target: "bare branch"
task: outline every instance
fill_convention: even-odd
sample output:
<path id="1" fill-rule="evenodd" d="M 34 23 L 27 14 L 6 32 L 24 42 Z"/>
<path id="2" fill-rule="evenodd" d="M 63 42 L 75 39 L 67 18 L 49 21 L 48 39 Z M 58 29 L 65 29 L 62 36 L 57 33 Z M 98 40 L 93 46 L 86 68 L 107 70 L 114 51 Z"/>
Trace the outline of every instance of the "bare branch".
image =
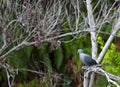
<path id="1" fill-rule="evenodd" d="M 13 87 L 14 83 L 15 75 L 15 71 L 14 73 L 13 67 L 7 64 L 5 64 L 1 66 L 4 67 L 7 75 L 8 85 L 8 87 Z M 0 65 L 1 65 L 1 64 L 0 63 Z"/>
<path id="2" fill-rule="evenodd" d="M 86 0 L 87 7 L 88 17 L 90 28 L 92 31 L 90 32 L 91 34 L 92 48 L 92 52 L 91 50 L 92 54 L 92 58 L 96 59 L 97 57 L 97 41 L 96 32 L 93 32 L 96 30 L 95 25 L 94 19 L 92 11 L 91 0 Z"/>
<path id="3" fill-rule="evenodd" d="M 92 52 L 91 50 L 92 54 L 92 58 L 95 59 L 97 58 L 97 47 L 98 49 L 97 45 L 98 47 L 97 43 L 97 39 L 96 32 L 94 32 L 95 31 L 96 31 L 94 18 L 93 15 L 92 9 L 91 0 L 86 0 L 87 10 L 89 23 L 90 29 L 93 30 L 93 32 L 91 32 L 90 31 L 91 37 L 91 38 Z M 88 86 L 84 86 L 84 87 L 88 87 L 89 86 L 89 87 L 93 87 L 94 83 L 94 80 L 95 76 L 93 72 L 91 75 L 91 77 L 89 83 L 90 84 Z M 86 84 L 85 82 L 84 84 Z M 88 74 L 88 76 L 89 76 L 89 75 Z M 87 79 L 87 81 L 88 81 L 88 80 Z"/>
<path id="4" fill-rule="evenodd" d="M 113 8 L 115 6 L 116 2 L 113 3 L 113 4 L 108 11 L 103 12 L 105 17 L 104 18 L 101 23 L 98 22 L 98 24 L 101 24 L 99 25 L 98 34 L 97 34 L 98 37 L 99 33 L 103 25 L 103 24 L 107 23 L 104 21 L 107 20 L 108 17 L 109 17 L 110 13 Z M 106 9 L 105 8 L 101 8 L 101 10 L 105 9 L 106 10 L 107 8 Z M 101 17 L 97 19 L 101 19 Z M 108 7 L 107 5 L 106 7 Z M 110 20 L 108 22 L 110 22 Z M 111 19 L 111 20 L 113 20 Z M 106 12 L 107 12 L 107 13 Z"/>
<path id="5" fill-rule="evenodd" d="M 119 18 L 116 22 L 116 24 L 115 24 L 112 32 L 110 36 L 105 45 L 98 58 L 97 61 L 99 64 L 101 62 L 104 56 L 108 49 L 111 44 L 112 40 L 114 39 L 114 35 L 116 35 L 116 34 L 120 28 L 120 20 Z"/>
<path id="6" fill-rule="evenodd" d="M 81 67 L 84 69 L 88 70 L 90 72 L 94 72 L 98 74 L 102 75 L 106 77 L 108 81 L 109 82 L 117 86 L 118 87 L 120 87 L 119 83 L 118 85 L 115 81 L 112 80 L 116 80 L 120 81 L 120 77 L 116 76 L 106 72 L 102 69 L 99 67 L 93 66 L 91 67 Z"/>
<path id="7" fill-rule="evenodd" d="M 4 60 L 5 58 L 13 52 L 18 50 L 24 47 L 25 46 L 30 46 L 36 43 L 34 42 L 29 43 L 27 42 L 23 42 L 14 47 L 4 54 L 5 55 L 0 56 L 0 61 Z"/>

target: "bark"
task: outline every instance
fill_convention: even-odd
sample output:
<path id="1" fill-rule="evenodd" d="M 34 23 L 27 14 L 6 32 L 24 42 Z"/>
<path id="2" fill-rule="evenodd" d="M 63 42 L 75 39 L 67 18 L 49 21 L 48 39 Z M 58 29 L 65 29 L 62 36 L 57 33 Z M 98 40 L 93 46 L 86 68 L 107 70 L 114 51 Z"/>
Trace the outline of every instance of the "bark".
<path id="1" fill-rule="evenodd" d="M 92 58 L 95 59 L 97 58 L 97 47 L 98 49 L 97 44 L 97 36 L 95 31 L 96 31 L 94 18 L 93 15 L 91 3 L 91 0 L 86 0 L 87 9 L 88 15 L 89 24 L 90 28 L 92 31 L 90 32 L 91 36 L 91 40 L 92 48 L 91 53 L 92 51 Z M 95 74 L 93 72 L 91 75 L 87 75 L 90 76 L 90 77 L 89 85 L 87 86 L 83 86 L 86 87 L 93 87 L 94 85 Z M 86 83 L 83 84 L 86 84 L 88 80 L 87 79 Z"/>

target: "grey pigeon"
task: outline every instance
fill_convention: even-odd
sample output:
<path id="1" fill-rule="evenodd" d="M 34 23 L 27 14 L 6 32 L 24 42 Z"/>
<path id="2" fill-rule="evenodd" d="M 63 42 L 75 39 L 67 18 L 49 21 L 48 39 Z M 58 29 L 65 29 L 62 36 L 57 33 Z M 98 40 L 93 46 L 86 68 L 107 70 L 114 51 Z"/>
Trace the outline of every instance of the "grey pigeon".
<path id="1" fill-rule="evenodd" d="M 81 60 L 84 65 L 85 63 L 85 66 L 90 66 L 97 65 L 97 62 L 88 55 L 84 53 L 82 49 L 78 49 L 78 52 Z"/>

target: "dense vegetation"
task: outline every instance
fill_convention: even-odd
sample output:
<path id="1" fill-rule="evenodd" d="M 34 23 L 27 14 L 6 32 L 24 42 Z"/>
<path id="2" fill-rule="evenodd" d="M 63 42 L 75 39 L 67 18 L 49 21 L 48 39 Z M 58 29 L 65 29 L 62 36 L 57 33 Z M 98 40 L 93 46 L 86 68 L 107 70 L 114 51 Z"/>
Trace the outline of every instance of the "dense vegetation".
<path id="1" fill-rule="evenodd" d="M 80 69 L 83 65 L 81 62 L 77 53 L 78 48 L 82 48 L 87 54 L 91 55 L 91 42 L 90 33 L 86 32 L 89 27 L 86 21 L 87 12 L 84 0 L 77 0 L 74 2 L 71 0 L 22 0 L 24 1 L 18 0 L 0 0 L 0 41 L 1 39 L 0 46 L 1 50 L 4 43 L 3 37 L 2 39 L 2 35 L 5 29 L 6 40 L 7 46 L 0 53 L 0 66 L 1 64 L 0 71 L 0 87 L 8 87 L 9 83 L 14 87 L 83 87 L 83 76 L 84 70 Z M 94 16 L 96 19 L 97 28 L 101 27 L 98 33 L 98 40 L 97 38 L 98 46 L 98 53 L 100 53 L 104 46 L 109 36 L 112 29 L 113 21 L 116 19 L 109 18 L 111 19 L 106 21 L 102 27 L 99 24 L 97 19 L 98 15 L 102 20 L 103 14 L 101 10 L 102 6 L 106 7 L 106 9 L 112 9 L 110 13 L 110 18 L 114 15 L 116 10 L 112 10 L 118 8 L 119 3 L 112 0 L 92 0 L 92 5 L 94 8 Z M 114 74 L 120 76 L 120 52 L 119 54 L 120 48 L 120 41 L 119 35 L 120 37 L 120 31 L 118 33 L 113 41 L 106 54 L 102 63 L 103 64 L 102 68 L 106 71 Z M 108 83 L 104 76 L 96 75 L 95 87 L 107 87 Z M 30 45 L 20 46 L 20 50 L 19 48 L 10 53 L 4 57 L 2 57 L 5 53 L 9 52 L 9 50 L 13 48 L 18 46 L 22 41 L 35 42 L 34 45 L 32 42 Z M 79 3 L 79 13 L 77 7 Z M 33 29 L 37 29 L 34 32 Z M 56 25 L 52 25 L 52 23 L 55 24 Z"/>

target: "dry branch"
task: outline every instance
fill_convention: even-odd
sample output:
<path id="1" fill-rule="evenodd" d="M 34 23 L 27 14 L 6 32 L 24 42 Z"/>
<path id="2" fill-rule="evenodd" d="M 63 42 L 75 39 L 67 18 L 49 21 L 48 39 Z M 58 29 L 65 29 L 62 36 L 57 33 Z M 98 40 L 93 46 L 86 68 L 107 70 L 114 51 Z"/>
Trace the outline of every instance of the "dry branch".
<path id="1" fill-rule="evenodd" d="M 105 45 L 98 58 L 97 61 L 99 63 L 103 60 L 104 56 L 112 42 L 112 41 L 114 38 L 114 37 L 117 33 L 120 28 L 120 19 L 118 19 L 115 23 L 114 27 L 111 34 L 109 38 L 105 44 Z"/>
<path id="2" fill-rule="evenodd" d="M 120 87 L 120 85 L 116 82 L 115 81 L 120 81 L 120 77 L 115 75 L 111 74 L 103 70 L 103 69 L 101 69 L 100 67 L 92 66 L 91 67 L 86 67 L 84 66 L 84 67 L 82 67 L 83 69 L 88 70 L 88 71 L 90 73 L 90 72 L 95 72 L 95 73 L 105 76 L 108 81 L 109 82 L 117 86 L 117 87 Z M 86 76 L 86 74 L 85 75 Z M 114 81 L 114 80 L 116 80 Z"/>

